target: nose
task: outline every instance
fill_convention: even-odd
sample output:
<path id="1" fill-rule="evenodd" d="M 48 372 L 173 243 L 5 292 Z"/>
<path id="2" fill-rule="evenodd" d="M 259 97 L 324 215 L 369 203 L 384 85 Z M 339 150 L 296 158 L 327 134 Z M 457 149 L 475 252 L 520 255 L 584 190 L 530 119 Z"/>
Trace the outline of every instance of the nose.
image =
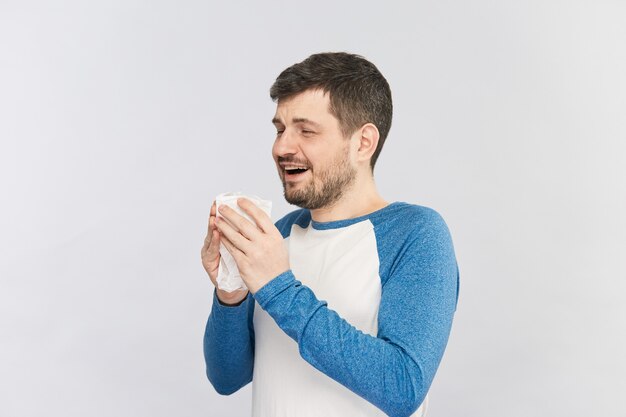
<path id="1" fill-rule="evenodd" d="M 290 130 L 286 128 L 283 132 L 276 137 L 273 147 L 273 153 L 277 156 L 281 156 L 289 154 L 297 154 L 298 150 L 297 138 L 292 134 Z"/>

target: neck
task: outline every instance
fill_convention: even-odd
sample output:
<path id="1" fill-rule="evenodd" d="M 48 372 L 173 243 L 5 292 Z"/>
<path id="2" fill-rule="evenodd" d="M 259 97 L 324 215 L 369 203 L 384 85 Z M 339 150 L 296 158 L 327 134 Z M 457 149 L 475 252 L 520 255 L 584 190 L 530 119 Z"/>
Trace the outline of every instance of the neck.
<path id="1" fill-rule="evenodd" d="M 345 191 L 344 195 L 336 202 L 330 206 L 317 209 L 311 210 L 312 219 L 317 222 L 325 222 L 349 219 L 365 215 L 371 213 L 384 207 L 389 204 L 378 193 L 373 177 L 370 172 L 368 175 L 361 175 L 357 177 L 351 187 Z"/>

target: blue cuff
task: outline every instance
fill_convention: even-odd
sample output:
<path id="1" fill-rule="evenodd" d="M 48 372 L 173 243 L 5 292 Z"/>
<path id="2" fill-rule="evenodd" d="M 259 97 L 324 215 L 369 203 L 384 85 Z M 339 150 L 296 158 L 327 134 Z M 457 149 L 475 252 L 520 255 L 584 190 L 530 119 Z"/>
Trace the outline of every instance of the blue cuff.
<path id="1" fill-rule="evenodd" d="M 250 293 L 248 293 L 247 297 L 242 300 L 239 304 L 235 305 L 228 305 L 222 304 L 217 296 L 217 291 L 218 290 L 214 289 L 213 296 L 213 310 L 218 311 L 222 315 L 236 314 L 235 315 L 241 314 L 240 310 L 247 310 L 247 305 L 250 298 Z"/>
<path id="2" fill-rule="evenodd" d="M 273 279 L 266 284 L 253 295 L 258 304 L 264 309 L 269 302 L 276 296 L 294 284 L 296 280 L 291 269 L 289 269 Z"/>

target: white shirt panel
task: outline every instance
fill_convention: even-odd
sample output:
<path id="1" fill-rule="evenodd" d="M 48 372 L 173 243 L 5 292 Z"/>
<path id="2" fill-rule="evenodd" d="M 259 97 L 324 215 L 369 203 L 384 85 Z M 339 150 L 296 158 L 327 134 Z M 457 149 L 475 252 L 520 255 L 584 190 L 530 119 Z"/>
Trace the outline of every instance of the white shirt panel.
<path id="1" fill-rule="evenodd" d="M 381 284 L 377 246 L 372 223 L 368 219 L 343 228 L 324 230 L 313 229 L 310 225 L 304 229 L 294 223 L 290 236 L 284 240 L 289 249 L 290 265 L 295 277 L 314 292 L 318 299 L 326 301 L 329 307 L 355 327 L 365 333 L 377 336 L 377 317 L 381 294 Z M 316 369 L 300 356 L 296 342 L 285 334 L 268 314 L 256 304 L 254 314 L 255 342 L 255 360 L 253 382 L 253 417 L 308 417 L 385 416 L 382 411 L 345 387 Z"/>

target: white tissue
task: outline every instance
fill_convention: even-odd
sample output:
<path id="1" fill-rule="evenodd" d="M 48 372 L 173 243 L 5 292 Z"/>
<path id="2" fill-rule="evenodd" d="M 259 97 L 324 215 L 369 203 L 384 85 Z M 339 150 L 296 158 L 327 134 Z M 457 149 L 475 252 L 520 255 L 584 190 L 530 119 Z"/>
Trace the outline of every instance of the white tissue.
<path id="1" fill-rule="evenodd" d="M 223 243 L 220 243 L 220 262 L 218 270 L 217 283 L 219 289 L 230 292 L 240 289 L 247 289 L 237 267 L 235 260 L 226 248 Z M 233 209 L 239 214 L 254 224 L 256 224 L 254 220 L 241 209 L 237 204 L 237 199 L 243 197 L 249 200 L 264 211 L 270 217 L 272 204 L 270 200 L 263 200 L 256 196 L 252 196 L 244 195 L 240 192 L 226 193 L 221 194 L 216 197 L 216 215 L 218 215 L 220 207 L 223 203 Z"/>

